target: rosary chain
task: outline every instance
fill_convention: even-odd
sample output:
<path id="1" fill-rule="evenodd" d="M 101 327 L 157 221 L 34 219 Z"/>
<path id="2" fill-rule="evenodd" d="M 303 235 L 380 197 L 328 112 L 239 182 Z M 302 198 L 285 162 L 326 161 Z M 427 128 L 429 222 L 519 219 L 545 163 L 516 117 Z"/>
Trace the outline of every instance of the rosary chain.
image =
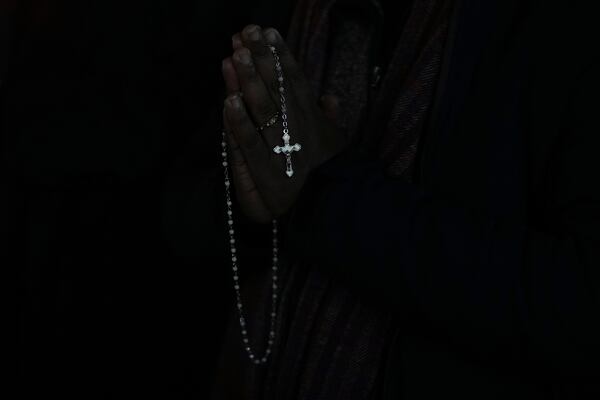
<path id="1" fill-rule="evenodd" d="M 271 269 L 272 291 L 271 297 L 272 303 L 270 318 L 270 322 L 267 346 L 262 357 L 258 356 L 251 346 L 248 334 L 246 319 L 242 302 L 238 269 L 238 257 L 236 244 L 231 195 L 230 189 L 231 183 L 229 175 L 227 146 L 225 133 L 223 130 L 222 135 L 222 151 L 224 174 L 225 194 L 228 230 L 231 261 L 233 276 L 234 290 L 236 298 L 236 304 L 241 332 L 242 339 L 245 350 L 251 362 L 257 365 L 266 364 L 269 356 L 272 352 L 272 348 L 274 341 L 277 316 L 278 282 L 278 264 L 279 260 L 278 255 L 279 251 L 278 244 L 278 224 L 276 218 L 272 222 L 272 265 Z M 288 122 L 283 73 L 279 56 L 274 46 L 269 46 L 275 61 L 275 70 L 279 86 L 279 91 L 281 106 L 281 113 L 283 132 L 284 136 L 289 135 Z M 286 163 L 291 167 L 289 156 Z"/>

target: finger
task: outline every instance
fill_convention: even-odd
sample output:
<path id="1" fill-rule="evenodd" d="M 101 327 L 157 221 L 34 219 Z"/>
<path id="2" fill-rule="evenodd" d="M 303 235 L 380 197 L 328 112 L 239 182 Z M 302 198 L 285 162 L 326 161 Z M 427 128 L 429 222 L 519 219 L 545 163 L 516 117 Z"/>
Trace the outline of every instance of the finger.
<path id="1" fill-rule="evenodd" d="M 270 158 L 270 153 L 267 147 L 256 130 L 246 111 L 243 101 L 238 94 L 234 94 L 227 97 L 225 101 L 225 108 L 224 112 L 227 125 L 234 136 L 236 141 L 239 145 L 242 153 L 246 161 L 253 172 L 268 169 L 268 162 Z"/>
<path id="2" fill-rule="evenodd" d="M 244 93 L 244 100 L 250 114 L 255 122 L 255 126 L 261 126 L 271 119 L 277 113 L 279 108 L 273 100 L 262 78 L 258 73 L 250 52 L 247 48 L 243 47 L 235 51 L 233 61 L 242 93 Z M 274 138 L 269 135 L 265 135 L 265 138 L 271 145 Z"/>
<path id="3" fill-rule="evenodd" d="M 237 142 L 233 134 L 224 110 L 223 113 L 223 121 L 225 129 L 227 145 L 228 146 L 229 160 L 232 168 L 240 168 L 244 167 L 246 163 L 243 156 L 240 145 Z"/>
<path id="4" fill-rule="evenodd" d="M 237 197 L 244 213 L 259 222 L 269 222 L 273 218 L 270 211 L 268 210 L 251 174 L 240 147 L 231 131 L 224 111 L 223 117 L 229 156 L 228 160 L 231 167 L 233 181 Z"/>
<path id="5" fill-rule="evenodd" d="M 231 58 L 228 58 L 222 61 L 222 73 L 226 88 L 227 95 L 231 95 L 240 91 L 240 86 L 236 70 L 235 69 Z"/>
<path id="6" fill-rule="evenodd" d="M 279 83 L 275 74 L 275 62 L 271 51 L 266 42 L 261 28 L 256 25 L 248 25 L 241 32 L 240 37 L 244 46 L 249 49 L 258 72 L 263 79 L 268 90 L 273 99 L 275 100 L 279 97 L 278 93 Z"/>
<path id="7" fill-rule="evenodd" d="M 239 48 L 243 47 L 243 43 L 241 37 L 242 36 L 238 33 L 237 33 L 232 36 L 232 46 L 233 50 L 237 50 Z"/>
<path id="8" fill-rule="evenodd" d="M 276 29 L 272 28 L 268 28 L 263 31 L 264 40 L 267 45 L 275 47 L 279 56 L 281 65 L 283 69 L 284 76 L 287 81 L 289 87 L 296 96 L 303 96 L 307 98 L 298 100 L 308 100 L 310 94 L 308 81 L 305 78 L 302 70 L 294 58 L 282 37 Z"/>

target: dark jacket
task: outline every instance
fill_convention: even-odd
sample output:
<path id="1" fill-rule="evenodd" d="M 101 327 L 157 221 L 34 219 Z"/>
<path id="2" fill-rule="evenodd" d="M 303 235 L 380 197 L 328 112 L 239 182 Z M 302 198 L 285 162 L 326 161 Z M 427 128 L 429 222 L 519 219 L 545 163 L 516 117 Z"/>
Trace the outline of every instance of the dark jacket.
<path id="1" fill-rule="evenodd" d="M 595 26 L 585 6 L 542 4 L 531 2 L 462 0 L 452 26 L 431 121 L 422 144 L 417 182 L 413 185 L 385 177 L 380 161 L 360 151 L 347 150 L 314 172 L 291 216 L 288 235 L 289 250 L 309 262 L 317 261 L 335 277 L 355 288 L 358 295 L 396 312 L 401 323 L 386 368 L 385 399 L 423 399 L 447 397 L 466 399 L 561 399 L 598 398 L 600 347 L 600 234 L 596 228 L 600 217 L 600 162 L 596 154 L 600 139 L 594 130 L 599 84 L 597 50 L 593 45 Z"/>

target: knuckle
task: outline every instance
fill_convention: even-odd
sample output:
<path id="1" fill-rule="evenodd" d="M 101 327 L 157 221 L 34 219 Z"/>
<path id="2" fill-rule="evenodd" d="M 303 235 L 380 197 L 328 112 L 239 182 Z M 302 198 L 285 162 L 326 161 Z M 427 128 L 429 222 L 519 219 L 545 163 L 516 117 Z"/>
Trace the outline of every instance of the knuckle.
<path id="1" fill-rule="evenodd" d="M 276 108 L 273 102 L 270 98 L 262 97 L 256 101 L 256 108 L 259 113 L 263 114 L 267 114 L 271 115 L 275 112 Z"/>
<path id="2" fill-rule="evenodd" d="M 227 107 L 226 108 L 226 117 L 228 121 L 232 126 L 234 129 L 240 125 L 245 121 L 246 116 L 243 110 L 237 108 Z"/>

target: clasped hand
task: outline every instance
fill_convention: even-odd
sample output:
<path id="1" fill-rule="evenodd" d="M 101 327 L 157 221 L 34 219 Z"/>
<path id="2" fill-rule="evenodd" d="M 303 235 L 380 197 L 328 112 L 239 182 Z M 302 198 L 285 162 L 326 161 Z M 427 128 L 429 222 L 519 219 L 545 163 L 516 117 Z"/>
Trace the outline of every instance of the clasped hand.
<path id="1" fill-rule="evenodd" d="M 334 120 L 339 116 L 338 103 L 334 96 L 324 96 L 319 104 L 310 89 L 309 84 L 279 33 L 274 29 L 262 29 L 255 25 L 249 25 L 233 37 L 233 56 L 223 60 L 222 72 L 228 95 L 224 103 L 223 117 L 236 196 L 244 213 L 256 222 L 266 223 L 282 215 L 292 207 L 311 171 L 341 151 L 345 145 L 343 136 L 335 127 Z M 275 71 L 275 61 L 269 46 L 274 46 L 277 50 L 283 70 L 290 143 L 300 143 L 303 149 L 292 154 L 294 174 L 291 178 L 286 175 L 286 157 L 273 151 L 274 147 L 283 145 L 281 119 L 260 131 L 256 128 L 263 126 L 281 111 L 278 75 Z"/>

